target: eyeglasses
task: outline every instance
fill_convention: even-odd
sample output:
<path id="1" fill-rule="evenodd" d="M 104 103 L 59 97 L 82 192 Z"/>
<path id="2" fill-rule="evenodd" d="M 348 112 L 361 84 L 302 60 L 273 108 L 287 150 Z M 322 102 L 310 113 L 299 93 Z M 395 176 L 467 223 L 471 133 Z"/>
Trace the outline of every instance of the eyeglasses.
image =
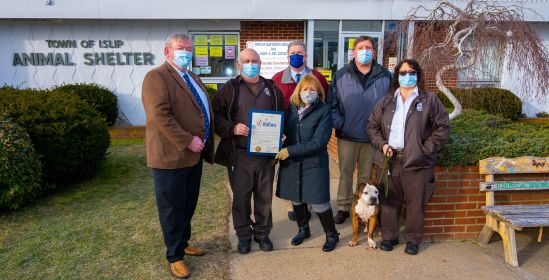
<path id="1" fill-rule="evenodd" d="M 417 71 L 413 70 L 408 70 L 410 71 L 400 71 L 399 74 L 401 76 L 405 76 L 409 74 L 409 75 L 414 76 L 417 74 Z"/>

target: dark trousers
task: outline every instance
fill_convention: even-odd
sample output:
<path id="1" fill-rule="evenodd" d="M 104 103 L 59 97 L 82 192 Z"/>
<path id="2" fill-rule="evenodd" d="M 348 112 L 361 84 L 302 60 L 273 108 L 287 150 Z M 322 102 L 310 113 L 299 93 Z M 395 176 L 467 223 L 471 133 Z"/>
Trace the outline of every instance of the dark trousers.
<path id="1" fill-rule="evenodd" d="M 253 236 L 258 239 L 268 236 L 272 228 L 272 214 L 271 209 L 272 203 L 274 172 L 274 167 L 271 162 L 272 158 L 268 157 L 261 157 L 247 156 L 244 151 L 237 151 L 234 170 L 228 169 L 229 179 L 233 194 L 232 211 L 233 224 L 237 235 L 240 240 L 249 239 Z M 254 222 L 251 218 L 251 201 L 253 195 L 254 205 Z"/>
<path id="2" fill-rule="evenodd" d="M 388 197 L 386 199 L 382 189 L 379 194 L 381 210 L 381 232 L 383 240 L 396 240 L 399 236 L 399 219 L 402 206 L 404 199 L 406 202 L 406 216 L 405 227 L 406 231 L 405 236 L 406 241 L 415 244 L 421 243 L 423 236 L 425 206 L 428 202 L 433 194 L 434 188 L 434 168 L 410 170 L 402 170 L 401 166 L 402 158 L 394 157 L 390 169 Z"/>
<path id="3" fill-rule="evenodd" d="M 202 160 L 197 164 L 190 167 L 178 169 L 152 169 L 154 180 L 157 205 L 160 223 L 163 234 L 164 242 L 167 248 L 166 255 L 167 260 L 172 263 L 183 259 L 184 253 L 184 249 L 189 245 L 188 241 L 191 235 L 191 220 L 194 214 L 199 194 L 201 175 L 202 177 Z"/>

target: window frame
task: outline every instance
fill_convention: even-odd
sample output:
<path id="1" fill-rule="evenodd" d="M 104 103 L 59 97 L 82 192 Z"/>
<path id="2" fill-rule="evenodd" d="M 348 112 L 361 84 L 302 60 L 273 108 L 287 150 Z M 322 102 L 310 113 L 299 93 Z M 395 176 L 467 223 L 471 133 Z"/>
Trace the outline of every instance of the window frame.
<path id="1" fill-rule="evenodd" d="M 197 74 L 204 83 L 213 84 L 222 84 L 231 79 L 239 75 L 238 67 L 238 63 L 237 63 L 240 52 L 240 31 L 189 31 L 189 35 L 193 40 L 193 59 L 190 66 L 192 71 L 195 56 L 194 55 L 196 46 L 194 40 L 194 36 L 199 35 L 208 35 L 208 39 L 209 41 L 209 35 L 237 35 L 237 43 L 235 53 L 235 70 L 232 77 L 227 77 L 220 76 L 208 77 L 202 77 L 201 75 Z M 208 41 L 208 50 L 211 45 Z M 223 47 L 225 47 L 224 40 L 223 42 Z M 210 57 L 210 55 L 207 56 Z"/>

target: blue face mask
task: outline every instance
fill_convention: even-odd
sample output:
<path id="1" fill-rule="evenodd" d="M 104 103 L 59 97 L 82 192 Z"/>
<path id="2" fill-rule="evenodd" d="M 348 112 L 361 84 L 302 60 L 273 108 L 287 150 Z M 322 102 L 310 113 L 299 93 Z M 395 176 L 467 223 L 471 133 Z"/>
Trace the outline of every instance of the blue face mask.
<path id="1" fill-rule="evenodd" d="M 295 68 L 299 68 L 305 63 L 303 62 L 304 56 L 300 54 L 299 54 L 294 54 L 290 55 L 290 65 Z"/>
<path id="2" fill-rule="evenodd" d="M 357 60 L 358 61 L 363 64 L 368 64 L 373 59 L 373 55 L 372 51 L 368 50 L 359 50 L 356 58 Z"/>
<path id="3" fill-rule="evenodd" d="M 178 66 L 185 69 L 186 68 L 189 66 L 192 60 L 192 53 L 186 50 L 174 50 L 174 55 L 173 62 Z"/>
<path id="4" fill-rule="evenodd" d="M 249 78 L 254 78 L 258 76 L 259 74 L 260 69 L 259 68 L 259 64 L 252 63 L 248 63 L 246 64 L 242 64 L 242 69 L 241 73 L 245 76 Z"/>
<path id="5" fill-rule="evenodd" d="M 405 73 L 407 74 L 403 76 L 399 74 L 398 80 L 401 87 L 411 87 L 416 86 L 417 82 L 417 74 Z"/>

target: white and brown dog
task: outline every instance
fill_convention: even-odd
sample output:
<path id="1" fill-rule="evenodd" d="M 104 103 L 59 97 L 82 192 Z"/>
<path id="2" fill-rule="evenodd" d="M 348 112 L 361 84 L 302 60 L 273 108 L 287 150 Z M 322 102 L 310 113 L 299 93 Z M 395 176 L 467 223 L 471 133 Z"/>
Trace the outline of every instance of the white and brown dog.
<path id="1" fill-rule="evenodd" d="M 364 226 L 364 232 L 368 232 L 368 245 L 372 248 L 377 248 L 376 242 L 373 239 L 374 232 L 377 222 L 377 218 L 379 211 L 379 202 L 378 197 L 379 191 L 374 185 L 366 183 L 359 183 L 355 192 L 351 206 L 351 212 L 353 231 L 353 237 L 348 246 L 355 246 L 358 244 L 359 234 L 359 228 L 362 223 Z"/>

